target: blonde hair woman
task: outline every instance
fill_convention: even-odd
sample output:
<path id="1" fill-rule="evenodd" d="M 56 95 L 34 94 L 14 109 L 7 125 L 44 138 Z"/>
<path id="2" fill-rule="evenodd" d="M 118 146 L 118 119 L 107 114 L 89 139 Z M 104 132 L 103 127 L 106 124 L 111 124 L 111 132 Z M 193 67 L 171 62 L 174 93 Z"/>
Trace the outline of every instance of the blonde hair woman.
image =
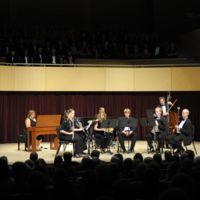
<path id="1" fill-rule="evenodd" d="M 105 121 L 107 116 L 105 112 L 99 112 L 97 116 L 98 121 L 95 125 L 94 128 L 94 135 L 96 139 L 96 141 L 95 141 L 97 145 L 100 145 L 100 152 L 102 153 L 106 153 L 106 149 L 107 149 L 111 139 L 109 134 L 107 133 L 105 128 L 101 128 L 101 124 L 104 119 Z"/>
<path id="2" fill-rule="evenodd" d="M 35 127 L 36 125 L 36 112 L 33 110 L 29 110 L 27 116 L 27 117 L 25 121 L 24 135 L 26 136 L 27 135 L 27 131 L 28 127 Z M 44 138 L 43 135 L 40 135 L 36 137 L 36 147 L 37 145 L 36 149 L 37 151 L 41 151 L 40 146 L 41 143 L 43 138 Z M 27 143 L 26 146 L 27 148 Z"/>
<path id="3" fill-rule="evenodd" d="M 64 111 L 64 114 L 63 119 L 60 130 L 61 135 L 61 139 L 67 141 L 75 143 L 75 153 L 74 153 L 76 158 L 78 158 L 82 157 L 81 154 L 83 154 L 83 150 L 87 149 L 86 148 L 85 139 L 83 135 L 77 133 L 84 130 L 83 129 L 83 128 L 79 126 L 78 128 L 76 121 L 75 120 L 75 111 L 74 109 L 70 109 L 66 111 Z"/>

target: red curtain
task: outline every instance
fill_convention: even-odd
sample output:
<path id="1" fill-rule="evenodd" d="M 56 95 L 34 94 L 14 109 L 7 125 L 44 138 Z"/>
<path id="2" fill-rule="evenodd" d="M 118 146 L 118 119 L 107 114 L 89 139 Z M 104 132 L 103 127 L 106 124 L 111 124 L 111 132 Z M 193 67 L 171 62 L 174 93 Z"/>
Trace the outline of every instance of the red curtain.
<path id="1" fill-rule="evenodd" d="M 136 131 L 138 135 L 138 140 L 144 140 L 147 133 L 147 129 L 140 126 L 139 118 L 146 117 L 146 109 L 153 109 L 158 105 L 160 96 L 167 97 L 167 92 L 0 92 L 0 143 L 12 143 L 16 142 L 16 136 L 22 133 L 24 123 L 28 110 L 32 109 L 35 110 L 37 115 L 63 114 L 64 110 L 71 108 L 75 109 L 77 117 L 93 117 L 98 111 L 99 107 L 105 107 L 107 116 L 114 117 L 118 117 L 123 116 L 123 112 L 124 108 L 130 108 L 132 112 L 131 115 L 138 120 L 138 125 Z M 200 108 L 199 104 L 200 100 L 200 92 L 171 92 L 172 99 L 171 100 L 173 103 L 177 98 L 176 106 L 182 108 L 180 109 L 187 108 L 191 111 L 189 116 L 196 128 L 195 135 L 195 140 L 199 142 L 200 138 L 199 133 L 200 129 L 199 121 L 200 117 Z"/>

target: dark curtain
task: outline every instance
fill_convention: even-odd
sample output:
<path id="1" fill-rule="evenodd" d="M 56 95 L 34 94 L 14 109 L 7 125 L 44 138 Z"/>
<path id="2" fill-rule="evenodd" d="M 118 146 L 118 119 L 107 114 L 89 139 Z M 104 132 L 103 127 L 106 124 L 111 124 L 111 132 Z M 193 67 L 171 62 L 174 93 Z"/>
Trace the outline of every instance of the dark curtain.
<path id="1" fill-rule="evenodd" d="M 98 111 L 99 107 L 105 107 L 107 115 L 111 117 L 118 117 L 123 116 L 123 110 L 126 108 L 130 108 L 132 112 L 131 115 L 138 120 L 138 125 L 136 131 L 138 135 L 138 140 L 144 140 L 149 129 L 140 126 L 139 118 L 147 117 L 146 113 L 146 109 L 153 109 L 158 105 L 160 96 L 167 97 L 168 93 L 166 92 L 0 92 L 0 143 L 15 143 L 17 135 L 22 133 L 25 124 L 24 122 L 27 116 L 27 112 L 31 109 L 35 110 L 37 115 L 63 114 L 64 110 L 71 108 L 75 109 L 76 113 L 76 117 L 93 117 Z M 198 141 L 200 140 L 199 134 L 200 130 L 199 122 L 200 116 L 200 108 L 199 104 L 200 100 L 200 92 L 171 92 L 171 101 L 174 102 L 177 98 L 177 101 L 175 105 L 180 107 L 180 115 L 183 108 L 187 108 L 191 111 L 189 117 L 195 126 L 196 129 L 195 134 L 195 140 Z M 45 140 L 48 141 L 48 139 L 45 135 Z"/>

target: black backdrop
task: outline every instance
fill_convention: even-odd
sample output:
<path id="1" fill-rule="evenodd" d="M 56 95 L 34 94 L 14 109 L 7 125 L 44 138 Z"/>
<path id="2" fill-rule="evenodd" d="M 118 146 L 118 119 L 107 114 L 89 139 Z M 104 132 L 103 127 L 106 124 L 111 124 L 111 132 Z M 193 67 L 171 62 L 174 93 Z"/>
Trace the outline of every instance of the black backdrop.
<path id="1" fill-rule="evenodd" d="M 160 91 L 162 92 L 0 92 L 0 143 L 12 143 L 16 142 L 16 136 L 21 133 L 24 126 L 24 121 L 26 117 L 28 110 L 32 109 L 35 110 L 37 115 L 63 114 L 64 109 L 74 108 L 76 112 L 76 117 L 93 117 L 101 106 L 105 107 L 107 115 L 110 117 L 118 117 L 123 116 L 123 112 L 124 108 L 130 108 L 132 112 L 131 115 L 137 119 L 144 117 L 146 117 L 146 109 L 154 109 L 158 104 L 160 95 L 161 96 L 167 97 L 168 93 Z M 200 138 L 199 134 L 200 130 L 199 122 L 200 114 L 200 108 L 199 104 L 200 100 L 200 92 L 171 92 L 172 99 L 171 100 L 173 103 L 177 98 L 176 106 L 181 108 L 181 112 L 183 108 L 187 108 L 191 111 L 189 116 L 196 128 L 195 135 L 195 140 L 199 142 Z M 142 128 L 139 122 L 136 131 L 138 135 L 138 140 L 144 140 L 147 132 L 147 128 Z M 49 137 L 44 137 L 47 142 Z"/>

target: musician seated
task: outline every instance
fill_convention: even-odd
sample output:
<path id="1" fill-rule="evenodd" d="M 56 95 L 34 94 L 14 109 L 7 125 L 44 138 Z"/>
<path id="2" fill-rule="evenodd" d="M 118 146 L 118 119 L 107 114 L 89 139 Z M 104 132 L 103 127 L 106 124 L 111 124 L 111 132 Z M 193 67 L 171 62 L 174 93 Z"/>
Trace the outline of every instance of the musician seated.
<path id="1" fill-rule="evenodd" d="M 99 112 L 105 112 L 105 108 L 104 107 L 100 107 L 99 110 Z M 96 120 L 97 118 L 98 113 L 94 115 L 93 120 Z"/>
<path id="2" fill-rule="evenodd" d="M 153 152 L 154 151 L 153 142 L 158 142 L 158 145 L 156 150 L 159 154 L 161 148 L 163 147 L 163 142 L 167 136 L 169 132 L 169 127 L 167 121 L 165 117 L 161 115 L 162 113 L 162 109 L 160 107 L 156 107 L 155 110 L 155 125 L 154 127 L 150 127 L 150 133 L 147 134 L 146 137 L 147 142 L 151 152 Z"/>
<path id="3" fill-rule="evenodd" d="M 25 121 L 25 126 L 23 130 L 23 135 L 25 136 L 26 146 L 26 151 L 27 149 L 27 139 L 26 141 L 27 135 L 27 131 L 28 127 L 35 127 L 36 125 L 36 112 L 33 110 L 29 110 L 27 116 L 26 120 Z M 36 138 L 36 149 L 37 151 L 41 151 L 40 144 L 41 144 L 42 140 L 44 137 L 43 135 L 38 135 Z"/>
<path id="4" fill-rule="evenodd" d="M 171 145 L 173 149 L 177 149 L 176 154 L 181 154 L 184 150 L 181 144 L 182 140 L 184 143 L 184 145 L 189 145 L 191 143 L 192 139 L 192 123 L 190 119 L 188 118 L 189 114 L 189 110 L 187 109 L 183 109 L 182 112 L 182 121 L 177 125 L 175 125 L 174 134 L 169 136 L 167 136 L 166 141 L 168 141 L 170 145 Z"/>
<path id="5" fill-rule="evenodd" d="M 121 121 L 125 119 L 135 119 L 132 117 L 130 117 L 131 111 L 129 108 L 125 108 L 127 109 L 124 109 L 124 117 L 120 117 L 118 120 L 118 131 L 119 129 L 118 135 L 120 144 L 123 151 L 123 153 L 127 153 L 134 152 L 134 149 L 136 141 L 137 135 L 134 131 L 135 131 L 135 127 L 121 127 Z M 131 138 L 131 145 L 129 150 L 127 151 L 125 148 L 124 143 L 124 139 L 126 138 Z"/>
<path id="6" fill-rule="evenodd" d="M 83 157 L 79 154 L 83 154 L 83 152 L 86 148 L 85 138 L 82 134 L 78 134 L 78 132 L 82 132 L 84 130 L 81 126 L 81 128 L 77 127 L 77 124 L 74 119 L 75 114 L 75 110 L 74 109 L 70 109 L 66 111 L 64 111 L 63 121 L 62 121 L 60 130 L 61 136 L 61 140 L 69 141 L 70 142 L 75 143 L 75 151 L 74 153 L 76 158 L 78 158 Z"/>
<path id="7" fill-rule="evenodd" d="M 94 135 L 96 139 L 96 141 L 95 139 L 96 144 L 100 146 L 100 152 L 102 153 L 106 153 L 106 149 L 108 148 L 110 141 L 111 140 L 110 135 L 107 131 L 106 128 L 101 128 L 101 124 L 103 120 L 106 120 L 106 113 L 104 112 L 99 112 L 97 116 L 98 121 L 94 126 Z"/>

